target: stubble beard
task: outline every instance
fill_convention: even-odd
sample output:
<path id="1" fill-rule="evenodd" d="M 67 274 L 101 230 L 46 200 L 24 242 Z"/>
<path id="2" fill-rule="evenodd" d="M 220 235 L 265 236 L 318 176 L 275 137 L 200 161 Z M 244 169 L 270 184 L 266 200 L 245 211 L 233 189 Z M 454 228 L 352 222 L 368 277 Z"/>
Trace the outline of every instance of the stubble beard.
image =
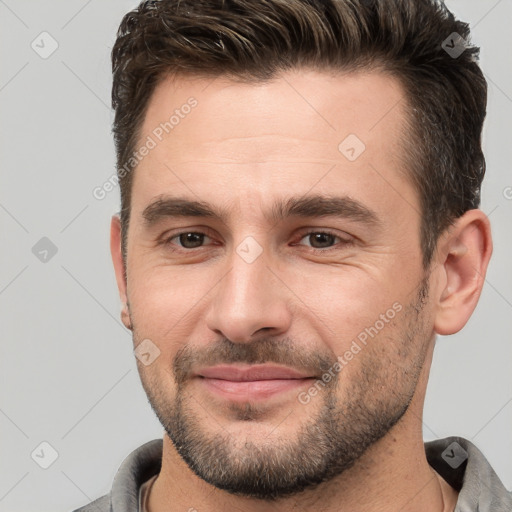
<path id="1" fill-rule="evenodd" d="M 394 336 L 399 338 L 398 347 L 401 354 L 399 364 L 392 358 L 384 359 L 382 351 L 373 351 L 369 345 L 357 356 L 360 360 L 357 377 L 345 382 L 343 370 L 307 405 L 314 413 L 298 426 L 295 433 L 288 433 L 280 439 L 278 425 L 268 441 L 235 438 L 214 421 L 204 421 L 205 411 L 194 411 L 202 408 L 187 391 L 188 381 L 183 371 L 193 354 L 180 352 L 176 354 L 173 366 L 176 389 L 175 399 L 171 402 L 165 395 L 165 388 L 139 366 L 142 383 L 151 406 L 179 454 L 195 474 L 211 485 L 235 495 L 271 501 L 293 496 L 338 476 L 351 467 L 371 446 L 382 438 L 396 425 L 406 412 L 414 394 L 425 358 L 428 341 L 423 312 L 427 296 L 428 282 L 424 281 L 415 301 L 404 308 L 401 329 L 396 329 Z M 271 339 L 258 342 L 259 348 L 253 351 L 250 345 L 234 344 L 224 339 L 221 354 L 230 354 L 231 362 L 255 363 L 269 361 L 285 364 L 286 351 L 272 352 L 277 346 Z M 232 406 L 231 411 L 237 411 L 237 421 L 253 422 L 258 420 L 259 412 L 257 405 L 248 404 Z M 334 362 L 316 354 L 318 363 L 324 370 Z M 380 343 L 397 343 L 390 338 Z M 405 372 L 404 363 L 407 359 L 409 363 Z M 341 390 L 344 399 L 338 399 Z"/>

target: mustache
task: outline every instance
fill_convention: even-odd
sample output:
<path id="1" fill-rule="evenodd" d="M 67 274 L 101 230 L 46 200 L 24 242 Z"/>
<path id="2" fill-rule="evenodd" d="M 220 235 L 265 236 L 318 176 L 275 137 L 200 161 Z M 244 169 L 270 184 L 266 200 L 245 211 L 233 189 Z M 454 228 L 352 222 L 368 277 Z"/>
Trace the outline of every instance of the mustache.
<path id="1" fill-rule="evenodd" d="M 188 345 L 183 346 L 175 355 L 172 366 L 175 380 L 178 385 L 182 384 L 189 379 L 195 368 L 225 364 L 256 364 L 273 363 L 287 366 L 308 374 L 320 376 L 331 368 L 337 360 L 336 354 L 309 350 L 302 345 L 295 343 L 289 338 L 279 340 L 267 338 L 247 343 L 234 343 L 225 337 L 214 344 L 204 347 L 200 347 Z"/>

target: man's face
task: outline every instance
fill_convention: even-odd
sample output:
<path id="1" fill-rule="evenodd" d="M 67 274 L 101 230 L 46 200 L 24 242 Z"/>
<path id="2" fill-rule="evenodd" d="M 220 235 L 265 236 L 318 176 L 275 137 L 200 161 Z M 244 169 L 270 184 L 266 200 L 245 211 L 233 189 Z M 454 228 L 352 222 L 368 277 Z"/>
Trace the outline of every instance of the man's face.
<path id="1" fill-rule="evenodd" d="M 380 73 L 334 75 L 305 71 L 286 73 L 267 84 L 240 84 L 221 79 L 168 79 L 160 84 L 151 98 L 139 141 L 151 148 L 135 170 L 127 251 L 127 296 L 136 347 L 144 340 L 145 351 L 159 356 L 149 364 L 138 363 L 141 379 L 152 406 L 181 456 L 197 474 L 215 486 L 243 495 L 269 498 L 293 494 L 347 469 L 402 417 L 412 399 L 434 330 L 420 247 L 420 208 L 417 193 L 405 178 L 398 145 L 406 107 L 397 81 Z M 169 199 L 200 202 L 221 216 L 176 216 Z"/>

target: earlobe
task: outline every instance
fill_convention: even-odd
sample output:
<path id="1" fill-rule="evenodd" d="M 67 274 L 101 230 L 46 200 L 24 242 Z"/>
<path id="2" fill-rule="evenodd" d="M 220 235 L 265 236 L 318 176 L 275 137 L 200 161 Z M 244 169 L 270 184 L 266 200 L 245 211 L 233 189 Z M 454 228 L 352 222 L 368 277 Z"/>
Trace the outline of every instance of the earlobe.
<path id="1" fill-rule="evenodd" d="M 492 252 L 492 239 L 490 225 L 488 218 L 481 210 L 476 209 L 467 211 L 440 239 L 438 253 L 441 257 L 439 270 L 442 276 L 440 288 L 436 302 L 436 312 L 434 330 L 441 335 L 451 335 L 462 329 L 469 319 L 477 304 L 485 281 L 485 277 L 488 265 Z"/>
<path id="2" fill-rule="evenodd" d="M 110 243 L 111 255 L 114 267 L 117 285 L 122 306 L 121 307 L 121 319 L 126 328 L 132 330 L 131 322 L 128 305 L 126 275 L 125 268 L 122 256 L 121 243 L 121 224 L 119 215 L 115 214 L 111 220 Z"/>

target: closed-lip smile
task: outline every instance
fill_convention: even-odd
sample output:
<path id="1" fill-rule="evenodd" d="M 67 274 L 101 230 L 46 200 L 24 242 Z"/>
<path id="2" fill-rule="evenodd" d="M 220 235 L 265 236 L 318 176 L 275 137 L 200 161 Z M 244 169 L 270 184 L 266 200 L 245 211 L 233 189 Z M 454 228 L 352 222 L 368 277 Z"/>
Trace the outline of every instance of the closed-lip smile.
<path id="1" fill-rule="evenodd" d="M 198 369 L 193 375 L 210 392 L 235 401 L 249 401 L 267 399 L 276 394 L 292 390 L 298 390 L 316 376 L 304 373 L 290 367 L 266 364 L 254 365 L 237 365 L 229 364 L 206 367 Z"/>

